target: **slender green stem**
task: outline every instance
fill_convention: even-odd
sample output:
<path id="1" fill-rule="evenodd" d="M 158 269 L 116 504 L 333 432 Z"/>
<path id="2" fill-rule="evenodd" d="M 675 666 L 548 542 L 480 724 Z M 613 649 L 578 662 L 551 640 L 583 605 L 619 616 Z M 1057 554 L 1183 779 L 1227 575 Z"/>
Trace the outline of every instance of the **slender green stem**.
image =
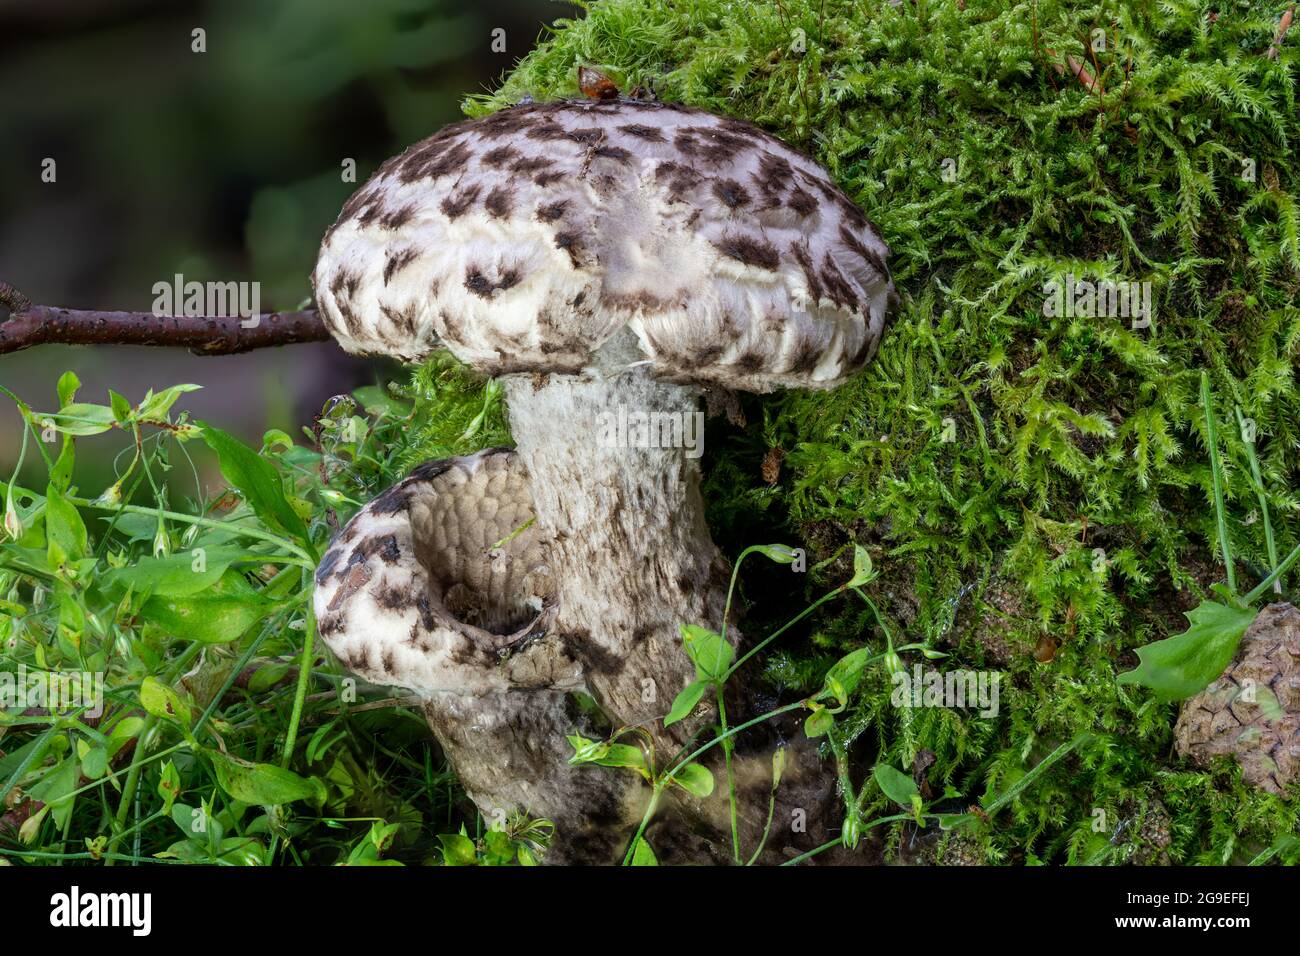
<path id="1" fill-rule="evenodd" d="M 842 839 L 835 839 L 781 864 L 781 866 L 794 866 L 835 847 L 842 845 Z M 861 829 L 866 830 L 887 823 L 914 820 L 913 815 L 904 813 L 878 818 L 864 825 Z"/>
<path id="2" fill-rule="evenodd" d="M 1235 411 L 1242 439 L 1244 443 L 1253 481 L 1254 488 L 1262 517 L 1266 548 L 1270 571 L 1277 568 L 1278 558 L 1265 489 L 1263 484 L 1261 471 L 1253 439 L 1247 441 L 1246 421 L 1239 406 Z M 1274 589 L 1277 594 L 1284 592 L 1282 582 L 1280 578 L 1274 582 Z"/>
<path id="3" fill-rule="evenodd" d="M 1244 597 L 1244 602 L 1248 605 L 1254 602 L 1271 586 L 1283 576 L 1300 558 L 1300 546 L 1297 546 L 1277 567 L 1270 575 L 1255 588 Z"/>
<path id="4" fill-rule="evenodd" d="M 760 856 L 768 841 L 774 816 L 775 802 L 779 784 L 774 783 L 769 795 L 769 809 L 761 838 L 753 854 L 746 863 L 747 866 L 753 866 Z"/>
<path id="5" fill-rule="evenodd" d="M 713 747 L 749 728 L 772 718 L 790 711 L 804 708 L 806 703 L 802 700 L 765 713 L 733 728 L 709 741 L 681 760 L 662 778 L 664 783 L 670 782 L 682 768 Z"/>
<path id="6" fill-rule="evenodd" d="M 655 784 L 652 788 L 651 797 L 637 830 L 624 857 L 622 865 L 626 866 L 630 864 L 637 846 L 643 837 L 644 832 L 655 811 L 663 789 L 668 784 L 664 782 Z"/>
<path id="7" fill-rule="evenodd" d="M 253 538 L 274 544 L 297 555 L 303 567 L 314 567 L 307 553 L 294 542 L 268 532 L 235 524 L 176 512 L 126 504 L 112 505 L 98 503 L 93 500 L 70 496 L 67 500 L 77 506 L 113 512 L 119 511 L 151 517 L 161 516 L 171 520 L 194 524 L 213 529 Z"/>
<path id="8" fill-rule="evenodd" d="M 841 586 L 829 592 L 801 612 L 762 641 L 757 644 L 731 666 L 722 678 L 723 682 L 728 680 L 737 670 L 769 644 L 792 626 L 808 616 L 822 604 L 831 599 L 843 593 L 845 587 Z"/>
<path id="9" fill-rule="evenodd" d="M 1236 594 L 1235 568 L 1233 563 L 1227 525 L 1222 464 L 1219 454 L 1217 424 L 1213 408 L 1212 396 L 1208 372 L 1202 370 L 1201 379 L 1201 395 L 1206 427 L 1207 442 L 1211 465 L 1213 492 L 1218 535 L 1227 578 L 1228 590 Z"/>
<path id="10" fill-rule="evenodd" d="M 724 612 L 720 632 L 721 636 L 725 639 L 733 596 L 737 581 L 740 566 L 747 555 L 758 550 L 757 547 L 752 546 L 742 551 L 738 557 L 734 566 L 730 581 L 724 608 Z"/>
<path id="11" fill-rule="evenodd" d="M 115 861 L 112 855 L 126 832 L 125 827 L 126 818 L 137 790 L 145 761 L 145 752 L 151 743 L 158 718 L 150 713 L 146 718 L 138 738 L 136 748 L 114 819 L 115 832 L 108 844 L 105 865 L 112 866 Z"/>
<path id="12" fill-rule="evenodd" d="M 739 843 L 737 799 L 732 754 L 734 742 L 728 737 L 723 748 L 728 787 L 729 804 L 734 860 L 737 864 L 741 863 L 741 855 Z M 721 733 L 725 735 L 728 729 L 723 689 L 723 682 L 718 682 L 715 686 Z"/>
<path id="13" fill-rule="evenodd" d="M 308 604 L 304 634 L 304 643 L 293 707 L 287 731 L 281 765 L 287 769 L 293 754 L 311 675 L 311 668 L 314 658 L 315 619 L 312 608 Z M 310 588 L 309 582 L 304 582 L 304 587 Z M 304 578 L 308 577 L 305 570 Z"/>
<path id="14" fill-rule="evenodd" d="M 644 814 L 641 822 L 624 859 L 624 866 L 630 861 L 638 840 L 642 835 L 656 808 L 660 794 L 672 781 L 682 768 L 713 747 L 749 728 L 786 712 L 804 707 L 804 702 L 800 701 L 768 712 L 737 726 L 714 738 L 685 757 L 678 760 L 672 768 L 653 784 L 652 798 Z"/>

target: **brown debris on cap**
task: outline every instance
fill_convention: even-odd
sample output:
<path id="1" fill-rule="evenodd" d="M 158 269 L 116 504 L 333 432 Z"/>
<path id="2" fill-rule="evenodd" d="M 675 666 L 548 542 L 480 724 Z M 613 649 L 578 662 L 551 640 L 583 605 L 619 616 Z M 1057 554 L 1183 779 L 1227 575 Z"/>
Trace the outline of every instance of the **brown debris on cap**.
<path id="1" fill-rule="evenodd" d="M 442 343 L 462 360 L 490 374 L 581 371 L 618 329 L 631 328 L 654 374 L 672 380 L 760 392 L 783 386 L 832 387 L 872 358 L 896 295 L 885 263 L 890 251 L 865 216 L 816 163 L 749 123 L 684 106 L 622 99 L 528 103 L 448 127 L 386 163 L 349 201 L 325 238 L 313 278 L 320 313 L 346 350 L 417 360 Z"/>
<path id="2" fill-rule="evenodd" d="M 1285 602 L 1265 606 L 1245 634 L 1235 660 L 1209 688 L 1184 702 L 1174 731 L 1178 753 L 1206 766 L 1215 756 L 1228 755 L 1239 761 L 1244 781 L 1271 793 L 1282 794 L 1300 774 L 1300 610 Z"/>
<path id="3" fill-rule="evenodd" d="M 443 692 L 475 694 L 518 688 L 561 687 L 580 682 L 578 666 L 543 639 L 553 611 L 553 587 L 541 533 L 527 522 L 533 517 L 527 486 L 513 451 L 492 449 L 466 457 L 428 463 L 366 505 L 341 531 L 323 557 L 316 573 L 315 609 L 320 635 L 343 665 L 375 684 L 404 687 L 426 696 Z"/>

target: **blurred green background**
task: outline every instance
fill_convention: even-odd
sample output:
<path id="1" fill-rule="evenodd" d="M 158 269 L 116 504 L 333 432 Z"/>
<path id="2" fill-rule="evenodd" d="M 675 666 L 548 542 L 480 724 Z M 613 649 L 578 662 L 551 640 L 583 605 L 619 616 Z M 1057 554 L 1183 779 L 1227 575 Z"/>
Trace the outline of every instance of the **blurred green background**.
<path id="1" fill-rule="evenodd" d="M 550 21 L 579 13 L 572 5 L 541 0 L 74 0 L 0 0 L 0 276 L 38 302 L 69 307 L 149 310 L 153 285 L 178 273 L 197 281 L 259 281 L 262 310 L 293 308 L 310 294 L 309 276 L 321 237 L 346 199 L 386 158 L 459 117 L 462 96 L 488 89 L 533 46 Z M 383 377 L 392 370 L 349 357 L 331 343 L 267 350 L 229 357 L 199 358 L 179 349 L 47 346 L 0 357 L 0 382 L 41 411 L 55 407 L 54 383 L 62 370 L 73 369 L 83 381 L 81 400 L 106 404 L 109 386 L 137 403 L 147 389 L 188 381 L 204 386 L 181 406 L 257 444 L 268 427 L 298 435 L 328 397 Z M 126 436 L 81 442 L 78 480 L 102 478 Z M 19 453 L 19 418 L 7 399 L 0 407 L 0 470 L 7 477 Z M 41 182 L 42 162 L 55 159 L 56 182 Z M 342 162 L 356 161 L 356 183 L 342 181 Z M 193 52 L 193 30 L 205 31 L 206 53 Z M 38 456 L 30 449 L 26 475 Z"/>

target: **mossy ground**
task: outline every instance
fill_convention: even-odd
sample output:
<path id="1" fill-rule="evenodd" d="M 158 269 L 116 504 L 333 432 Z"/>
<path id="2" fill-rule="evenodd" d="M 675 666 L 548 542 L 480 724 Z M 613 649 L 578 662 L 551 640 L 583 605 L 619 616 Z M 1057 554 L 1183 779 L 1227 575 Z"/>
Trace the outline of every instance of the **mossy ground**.
<path id="1" fill-rule="evenodd" d="M 1008 786 L 1050 748 L 1086 729 L 1098 736 L 979 834 L 973 856 L 991 862 L 1153 860 L 1152 843 L 1173 862 L 1243 862 L 1300 828 L 1299 804 L 1244 788 L 1231 764 L 1203 772 L 1176 759 L 1170 739 L 1177 708 L 1115 683 L 1139 645 L 1183 630 L 1185 612 L 1221 577 L 1197 392 L 1200 370 L 1212 373 L 1228 454 L 1229 533 L 1247 579 L 1268 563 L 1233 407 L 1252 420 L 1280 550 L 1300 538 L 1295 482 L 1300 434 L 1295 368 L 1300 349 L 1300 216 L 1297 206 L 1295 52 L 1266 57 L 1284 4 L 939 2 L 893 5 L 811 0 L 752 3 L 613 0 L 560 27 L 491 94 L 466 103 L 473 114 L 518 101 L 576 95 L 576 64 L 597 65 L 631 88 L 752 120 L 824 163 L 893 247 L 892 271 L 904 299 L 873 366 L 840 390 L 746 399 L 747 426 L 711 425 L 705 491 L 715 536 L 729 553 L 768 538 L 810 549 L 810 565 L 842 554 L 792 594 L 785 570 L 749 572 L 749 631 L 758 633 L 843 578 L 846 542 L 867 544 L 882 574 L 871 589 L 897 640 L 925 640 L 952 655 L 941 665 L 1002 672 L 1001 714 L 986 721 L 967 711 L 891 708 L 885 675 L 863 689 L 850 722 L 864 768 L 881 759 L 908 768 L 922 751 L 933 751 L 932 786 L 950 785 L 968 801 Z M 884 638 L 863 605 L 839 604 L 767 660 L 767 678 L 789 690 L 814 690 L 834 655 Z M 1045 317 L 1043 284 L 1067 277 L 1151 282 L 1154 303 L 1149 329 L 1119 317 Z M 764 482 L 761 464 L 772 448 L 784 457 L 777 482 Z M 1101 81 L 1090 89 L 1064 67 L 1071 57 Z"/>

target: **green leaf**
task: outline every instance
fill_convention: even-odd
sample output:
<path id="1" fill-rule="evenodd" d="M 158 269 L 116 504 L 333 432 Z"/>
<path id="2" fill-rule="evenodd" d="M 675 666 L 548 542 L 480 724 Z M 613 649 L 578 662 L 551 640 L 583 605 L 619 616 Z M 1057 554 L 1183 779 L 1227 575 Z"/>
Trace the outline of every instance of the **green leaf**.
<path id="1" fill-rule="evenodd" d="M 205 423 L 199 422 L 204 440 L 218 456 L 221 472 L 228 482 L 242 493 L 257 515 L 268 527 L 285 531 L 301 540 L 307 540 L 307 529 L 302 519 L 289 503 L 284 492 L 281 478 L 274 466 L 227 433 Z"/>
<path id="2" fill-rule="evenodd" d="M 640 748 L 630 745 L 614 743 L 609 745 L 605 755 L 593 761 L 599 765 L 609 767 L 620 767 L 640 770 L 645 768 L 645 762 L 644 755 Z"/>
<path id="3" fill-rule="evenodd" d="M 734 652 L 730 644 L 720 635 L 706 628 L 682 624 L 680 628 L 686 653 L 695 665 L 698 679 L 714 683 L 723 679 L 734 657 Z"/>
<path id="4" fill-rule="evenodd" d="M 256 694 L 261 693 L 273 687 L 283 679 L 290 669 L 290 665 L 286 663 L 273 663 L 258 668 L 248 680 L 248 689 L 250 693 Z"/>
<path id="5" fill-rule="evenodd" d="M 658 861 L 650 846 L 643 837 L 638 837 L 636 842 L 631 861 L 631 866 L 659 866 Z"/>
<path id="6" fill-rule="evenodd" d="M 249 805 L 278 805 L 304 800 L 317 804 L 322 803 L 326 796 L 324 784 L 316 777 L 304 778 L 286 769 L 270 764 L 255 764 L 214 751 L 208 751 L 222 789 L 234 799 Z"/>
<path id="7" fill-rule="evenodd" d="M 360 406 L 369 414 L 378 414 L 383 413 L 395 417 L 403 417 L 409 413 L 411 409 L 409 404 L 402 402 L 390 395 L 386 389 L 376 385 L 362 387 L 354 390 L 352 394 Z"/>
<path id="8" fill-rule="evenodd" d="M 146 676 L 142 682 L 139 693 L 141 704 L 148 713 L 161 718 L 176 721 L 188 729 L 191 719 L 191 710 L 173 689 L 163 684 L 152 676 Z"/>
<path id="9" fill-rule="evenodd" d="M 74 372 L 69 370 L 64 372 L 58 380 L 56 388 L 59 400 L 60 408 L 66 408 L 72 401 L 81 385 L 79 378 Z"/>
<path id="10" fill-rule="evenodd" d="M 594 741 L 578 735 L 568 735 L 566 739 L 574 749 L 574 754 L 569 758 L 568 763 L 574 765 L 596 762 L 603 758 L 609 751 L 609 744 L 603 741 Z"/>
<path id="11" fill-rule="evenodd" d="M 691 714 L 710 685 L 704 681 L 696 681 L 686 686 L 675 698 L 670 712 L 664 719 L 664 727 L 669 726 L 685 718 Z"/>
<path id="12" fill-rule="evenodd" d="M 696 763 L 689 763 L 680 769 L 673 777 L 673 782 L 698 798 L 705 798 L 712 794 L 715 785 L 712 773 L 705 767 Z"/>
<path id="13" fill-rule="evenodd" d="M 866 584 L 876 576 L 869 553 L 862 546 L 854 544 L 854 574 L 846 587 L 857 587 Z"/>
<path id="14" fill-rule="evenodd" d="M 114 426 L 115 418 L 112 408 L 107 406 L 84 403 L 69 403 L 58 412 L 47 416 L 57 430 L 69 435 L 80 436 L 96 435 L 107 431 Z"/>
<path id="15" fill-rule="evenodd" d="M 179 775 L 172 761 L 169 760 L 163 765 L 157 789 L 158 794 L 164 802 L 164 812 L 170 815 L 172 811 L 172 807 L 181 790 Z"/>
<path id="16" fill-rule="evenodd" d="M 120 423 L 126 423 L 131 419 L 132 407 L 129 401 L 125 397 L 110 389 L 109 393 L 111 409 L 115 420 Z"/>
<path id="17" fill-rule="evenodd" d="M 209 644 L 225 643 L 236 639 L 265 617 L 272 606 L 235 571 L 227 570 L 221 578 L 202 592 L 184 596 L 153 596 L 146 601 L 141 610 L 144 618 L 170 635 Z"/>
<path id="18" fill-rule="evenodd" d="M 805 721 L 805 733 L 810 739 L 825 735 L 834 726 L 834 715 L 828 710 L 822 708 L 814 711 Z"/>
<path id="19" fill-rule="evenodd" d="M 838 684 L 843 696 L 836 694 L 842 704 L 847 702 L 847 698 L 859 684 L 872 655 L 870 648 L 861 648 L 844 656 L 831 667 L 827 673 L 825 683 L 828 688 Z"/>
<path id="20" fill-rule="evenodd" d="M 1137 648 L 1140 666 L 1119 676 L 1118 684 L 1141 684 L 1154 690 L 1159 699 L 1167 701 L 1181 700 L 1198 693 L 1219 676 L 1231 661 L 1245 632 L 1258 612 L 1252 608 L 1240 609 L 1206 600 L 1186 614 L 1191 624 L 1188 630 L 1178 635 Z"/>
<path id="21" fill-rule="evenodd" d="M 50 484 L 47 488 L 45 515 L 46 521 L 47 563 L 50 570 L 57 570 L 68 562 L 77 560 L 85 556 L 88 542 L 87 529 L 78 511 L 54 485 Z"/>
<path id="22" fill-rule="evenodd" d="M 134 565 L 109 572 L 105 577 L 108 582 L 130 588 L 137 592 L 147 592 L 160 597 L 185 597 L 207 589 L 221 579 L 229 565 L 238 560 L 260 560 L 260 555 L 234 548 L 202 548 L 178 553 L 164 558 L 143 557 Z"/>
<path id="23" fill-rule="evenodd" d="M 476 864 L 476 856 L 475 845 L 467 836 L 460 834 L 440 834 L 439 838 L 443 849 L 444 864 L 448 866 L 472 866 Z"/>
<path id="24" fill-rule="evenodd" d="M 910 805 L 914 797 L 918 795 L 918 789 L 913 779 L 889 764 L 878 764 L 873 771 L 873 777 L 883 793 L 893 802 L 905 807 Z"/>
<path id="25" fill-rule="evenodd" d="M 170 387 L 156 394 L 147 395 L 140 405 L 138 414 L 141 419 L 163 420 L 172 406 L 181 394 L 198 390 L 202 386 L 190 384 L 183 384 Z"/>

